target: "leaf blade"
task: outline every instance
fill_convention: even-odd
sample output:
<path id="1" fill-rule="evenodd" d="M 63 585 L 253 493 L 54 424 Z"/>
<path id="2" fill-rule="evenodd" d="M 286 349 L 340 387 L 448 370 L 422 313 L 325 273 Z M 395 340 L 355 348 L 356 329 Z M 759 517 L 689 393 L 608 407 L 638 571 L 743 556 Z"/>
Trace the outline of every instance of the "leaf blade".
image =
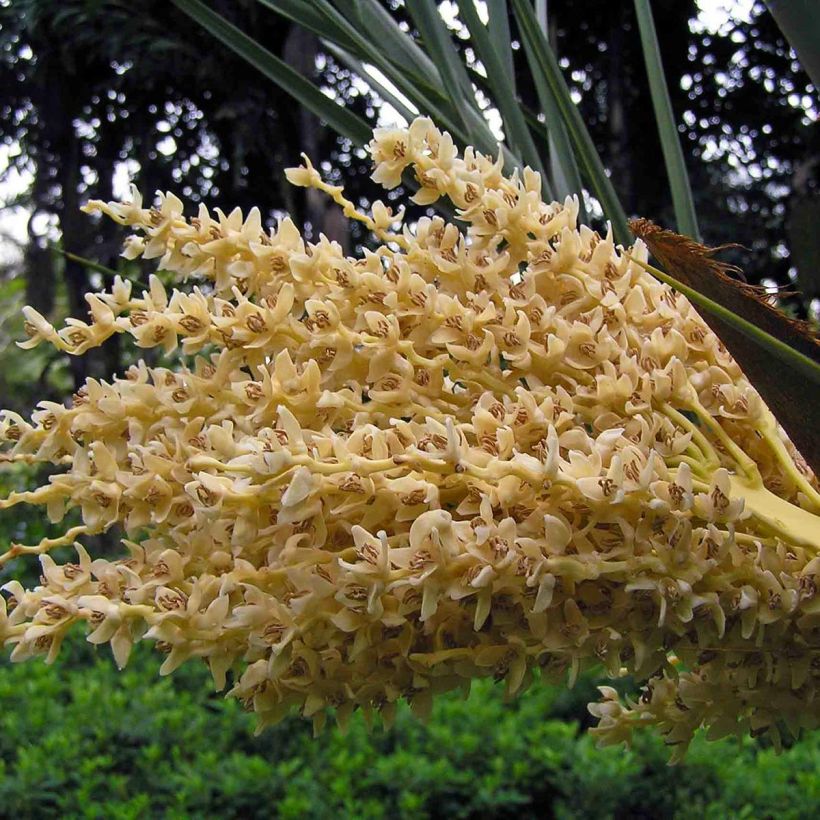
<path id="1" fill-rule="evenodd" d="M 509 19 L 509 9 L 506 0 L 487 0 L 487 5 L 489 18 L 488 23 L 489 34 L 493 42 L 505 45 L 500 49 L 504 70 L 510 83 L 515 91 L 515 74 L 513 56 L 511 45 L 512 41 Z"/>
<path id="2" fill-rule="evenodd" d="M 418 0 L 407 5 L 407 9 L 422 37 L 425 49 L 437 68 L 449 97 L 453 102 L 458 115 L 464 127 L 470 131 L 470 119 L 466 110 L 470 104 L 476 104 L 473 88 L 461 59 L 451 40 L 450 33 L 445 24 L 434 0 Z"/>
<path id="3" fill-rule="evenodd" d="M 796 53 L 800 62 L 816 89 L 820 87 L 820 49 L 816 46 L 820 40 L 820 21 L 815 0 L 763 0 L 789 43 Z"/>
<path id="4" fill-rule="evenodd" d="M 393 106 L 400 115 L 409 123 L 417 116 L 418 112 L 412 110 L 392 91 L 368 71 L 366 65 L 337 45 L 326 40 L 322 40 L 322 44 L 333 57 L 361 77 L 375 92 L 383 100 Z"/>
<path id="5" fill-rule="evenodd" d="M 582 222 L 588 220 L 584 199 L 580 172 L 576 158 L 568 137 L 565 124 L 561 120 L 553 99 L 540 72 L 533 72 L 533 77 L 539 102 L 546 121 L 551 125 L 546 129 L 545 139 L 549 148 L 549 163 L 553 181 L 560 199 L 577 192 L 579 198 L 579 216 Z M 549 35 L 546 0 L 536 0 L 536 17 L 545 37 L 549 43 Z"/>
<path id="6" fill-rule="evenodd" d="M 515 86 L 510 80 L 505 67 L 503 57 L 494 44 L 487 29 L 480 20 L 473 0 L 459 0 L 458 5 L 461 16 L 467 26 L 478 56 L 486 68 L 487 80 L 501 114 L 511 150 L 541 174 L 548 191 L 548 195 L 552 197 L 552 188 L 516 96 Z"/>
<path id="7" fill-rule="evenodd" d="M 384 30 L 389 33 L 390 48 L 377 48 L 355 28 L 350 18 L 366 0 L 345 5 L 348 16 L 343 15 L 326 0 L 313 0 L 309 14 L 302 18 L 303 5 L 296 0 L 256 0 L 298 25 L 302 25 L 347 51 L 346 43 L 352 51 L 352 57 L 378 68 L 418 110 L 432 117 L 439 125 L 447 130 L 463 145 L 474 144 L 482 150 L 491 152 L 495 146 L 494 140 L 479 111 L 468 106 L 465 112 L 473 129 L 464 128 L 451 102 L 439 89 L 442 83 L 438 70 L 423 51 L 388 17 L 390 25 L 384 23 Z M 388 53 L 394 55 L 401 52 L 410 55 L 407 59 L 416 61 L 418 72 L 409 75 L 403 65 L 387 57 Z M 317 13 L 327 19 L 329 28 L 323 27 Z M 430 76 L 432 80 L 420 79 L 422 74 Z M 365 74 L 362 80 L 369 82 L 370 74 Z M 380 14 L 374 14 L 375 19 L 380 20 Z M 378 12 L 386 14 L 381 7 Z M 401 47 L 399 41 L 405 41 Z"/>
<path id="8" fill-rule="evenodd" d="M 293 96 L 302 104 L 340 134 L 361 147 L 370 141 L 372 134 L 371 127 L 362 119 L 326 96 L 313 84 L 279 58 L 274 55 L 223 17 L 198 0 L 171 0 L 177 7 L 264 75 Z"/>
<path id="9" fill-rule="evenodd" d="M 663 67 L 660 49 L 649 0 L 634 0 L 641 41 L 649 82 L 652 101 L 672 197 L 678 232 L 699 241 L 700 235 L 692 192 L 675 121 Z"/>
<path id="10" fill-rule="evenodd" d="M 625 213 L 613 185 L 606 172 L 590 135 L 571 96 L 552 50 L 535 16 L 533 9 L 527 0 L 512 0 L 515 14 L 534 78 L 542 74 L 546 84 L 545 88 L 554 101 L 560 119 L 565 125 L 576 156 L 587 177 L 590 189 L 601 203 L 605 214 L 611 222 L 616 240 L 626 247 L 630 242 L 630 234 Z"/>

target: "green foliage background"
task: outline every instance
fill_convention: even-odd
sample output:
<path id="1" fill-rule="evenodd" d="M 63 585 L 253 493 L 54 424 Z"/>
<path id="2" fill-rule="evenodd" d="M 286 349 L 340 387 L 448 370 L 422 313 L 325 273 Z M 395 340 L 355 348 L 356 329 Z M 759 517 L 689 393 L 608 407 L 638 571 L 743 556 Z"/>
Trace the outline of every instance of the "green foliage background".
<path id="1" fill-rule="evenodd" d="M 538 684 L 507 705 L 500 688 L 486 682 L 475 685 L 469 699 L 442 697 L 427 726 L 402 707 L 393 730 L 369 729 L 359 714 L 345 734 L 333 729 L 314 739 L 310 725 L 296 716 L 255 738 L 252 717 L 212 690 L 206 668 L 191 662 L 170 678 L 157 678 L 158 659 L 143 646 L 124 672 L 117 671 L 108 653 L 74 640 L 54 667 L 36 663 L 0 666 L 0 816 L 20 818 L 271 818 L 767 818 L 814 818 L 820 801 L 820 735 L 814 733 L 780 755 L 752 741 L 695 742 L 684 764 L 669 768 L 660 738 L 646 734 L 634 750 L 597 749 L 582 725 L 585 702 L 594 695 L 592 681 L 582 681 L 572 692 Z"/>

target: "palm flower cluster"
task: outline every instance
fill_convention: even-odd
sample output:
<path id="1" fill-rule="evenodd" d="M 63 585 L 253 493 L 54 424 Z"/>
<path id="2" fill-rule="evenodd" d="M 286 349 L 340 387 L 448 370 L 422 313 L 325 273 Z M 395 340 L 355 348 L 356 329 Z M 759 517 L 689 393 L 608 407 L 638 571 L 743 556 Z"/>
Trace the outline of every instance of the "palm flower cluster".
<path id="1" fill-rule="evenodd" d="M 449 135 L 420 118 L 405 130 L 376 130 L 371 146 L 375 180 L 392 189 L 410 172 L 418 180 L 417 204 L 450 201 L 459 223 L 424 217 L 410 227 L 380 201 L 363 214 L 309 164 L 287 171 L 291 183 L 323 190 L 379 239 L 355 259 L 325 237 L 307 243 L 289 219 L 267 232 L 257 210 L 185 218 L 181 201 L 169 194 L 147 209 L 134 189 L 131 202 L 87 204 L 137 232 L 126 240 L 124 256 L 154 260 L 166 281 L 199 283 L 169 295 L 157 275 L 139 297 L 119 278 L 109 291 L 87 295 L 92 321 L 71 320 L 59 331 L 27 307 L 27 347 L 46 341 L 75 356 L 119 333 L 131 334 L 138 346 L 185 354 L 160 367 L 140 363 L 109 383 L 90 379 L 67 406 L 42 401 L 30 422 L 8 411 L 0 424 L 7 459 L 60 465 L 46 485 L 0 502 L 44 505 L 52 522 L 79 507 L 83 522 L 60 537 L 11 547 L 0 559 L 39 554 L 44 574 L 36 589 L 6 583 L 0 634 L 16 661 L 40 654 L 53 661 L 69 627 L 84 621 L 91 643 L 109 643 L 120 666 L 135 641 L 148 638 L 164 654 L 163 675 L 193 656 L 206 660 L 216 684 L 258 714 L 260 728 L 297 709 L 321 728 L 331 707 L 342 725 L 356 708 L 390 721 L 401 698 L 424 716 L 434 695 L 492 675 L 513 695 L 538 676 L 572 681 L 584 669 L 601 665 L 614 677 L 630 674 L 646 684 L 636 703 L 603 686 L 603 701 L 591 706 L 603 743 L 628 740 L 637 725 L 656 725 L 680 757 L 697 727 L 708 725 L 713 735 L 792 731 L 819 725 L 820 647 L 820 499 L 813 476 L 728 353 L 686 300 L 645 272 L 646 247 L 624 248 L 577 222 L 578 201 L 544 204 L 538 175 L 528 169 L 505 178 L 501 164 L 468 148 L 460 158 Z M 80 540 L 113 527 L 121 528 L 127 558 L 91 558 Z M 73 542 L 79 559 L 59 566 L 47 551 Z"/>

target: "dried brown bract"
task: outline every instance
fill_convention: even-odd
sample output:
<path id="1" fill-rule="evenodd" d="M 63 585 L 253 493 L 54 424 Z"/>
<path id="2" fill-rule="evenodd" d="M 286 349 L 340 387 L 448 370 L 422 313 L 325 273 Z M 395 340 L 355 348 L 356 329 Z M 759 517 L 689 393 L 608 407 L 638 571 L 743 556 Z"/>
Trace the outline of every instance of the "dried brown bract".
<path id="1" fill-rule="evenodd" d="M 787 315 L 774 304 L 775 297 L 762 287 L 751 285 L 737 278 L 742 275 L 742 269 L 714 258 L 719 251 L 738 246 L 732 244 L 709 248 L 692 239 L 659 227 L 648 219 L 632 219 L 629 224 L 634 234 L 645 242 L 650 251 L 670 275 L 732 311 L 815 361 L 820 362 L 820 339 L 815 328 L 809 323 Z M 806 423 L 805 407 L 816 408 L 820 402 L 820 388 L 784 366 L 776 356 L 754 344 L 740 332 L 706 311 L 702 318 L 714 330 L 758 390 L 816 473 L 820 473 L 820 440 L 813 425 Z"/>

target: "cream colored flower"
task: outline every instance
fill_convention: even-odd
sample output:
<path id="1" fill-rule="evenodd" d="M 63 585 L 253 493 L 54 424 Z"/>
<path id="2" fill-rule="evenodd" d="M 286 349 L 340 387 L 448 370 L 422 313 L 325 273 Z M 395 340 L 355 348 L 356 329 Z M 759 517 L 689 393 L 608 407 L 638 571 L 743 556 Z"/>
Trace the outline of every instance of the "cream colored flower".
<path id="1" fill-rule="evenodd" d="M 578 222 L 579 202 L 543 203 L 539 176 L 528 168 L 505 177 L 502 160 L 468 149 L 463 154 L 426 119 L 405 129 L 377 131 L 370 146 L 377 181 L 394 188 L 405 174 L 416 175 L 422 204 L 448 197 L 460 223 L 425 217 L 410 225 L 380 201 L 362 214 L 308 162 L 287 172 L 291 182 L 325 192 L 380 242 L 354 258 L 325 237 L 309 244 L 289 219 L 266 231 L 259 210 L 185 214 L 173 194 L 147 209 L 135 190 L 129 203 L 88 203 L 137 233 L 126 239 L 125 257 L 153 261 L 162 271 L 139 296 L 120 278 L 105 292 L 89 295 L 90 317 L 58 329 L 28 308 L 26 348 L 45 341 L 75 356 L 118 333 L 129 333 L 139 346 L 188 356 L 160 368 L 140 362 L 108 382 L 90 380 L 66 403 L 42 402 L 29 420 L 7 411 L 0 422 L 3 459 L 58 465 L 46 486 L 0 499 L 0 510 L 22 503 L 43 505 L 52 522 L 79 508 L 84 523 L 34 545 L 11 545 L 0 561 L 40 554 L 44 577 L 33 590 L 8 582 L 0 612 L 0 637 L 18 660 L 40 654 L 53 661 L 70 625 L 83 620 L 91 643 L 111 643 L 117 665 L 124 665 L 134 641 L 147 638 L 164 656 L 163 675 L 189 659 L 204 659 L 219 689 L 236 670 L 235 696 L 267 726 L 296 709 L 321 729 L 330 707 L 341 725 L 358 708 L 390 720 L 403 697 L 418 715 L 428 715 L 435 696 L 483 675 L 505 680 L 510 695 L 526 685 L 536 669 L 553 681 L 601 664 L 613 677 L 627 672 L 647 684 L 639 701 L 621 703 L 608 687 L 593 710 L 602 742 L 628 741 L 635 725 L 657 725 L 679 757 L 701 723 L 716 735 L 747 728 L 771 733 L 817 726 L 820 577 L 816 539 L 820 501 L 816 482 L 740 370 L 684 298 L 645 274 L 646 248 L 640 242 L 627 251 Z M 78 561 L 57 565 L 47 551 L 119 525 L 128 537 L 123 558 L 93 560 L 80 545 Z"/>

